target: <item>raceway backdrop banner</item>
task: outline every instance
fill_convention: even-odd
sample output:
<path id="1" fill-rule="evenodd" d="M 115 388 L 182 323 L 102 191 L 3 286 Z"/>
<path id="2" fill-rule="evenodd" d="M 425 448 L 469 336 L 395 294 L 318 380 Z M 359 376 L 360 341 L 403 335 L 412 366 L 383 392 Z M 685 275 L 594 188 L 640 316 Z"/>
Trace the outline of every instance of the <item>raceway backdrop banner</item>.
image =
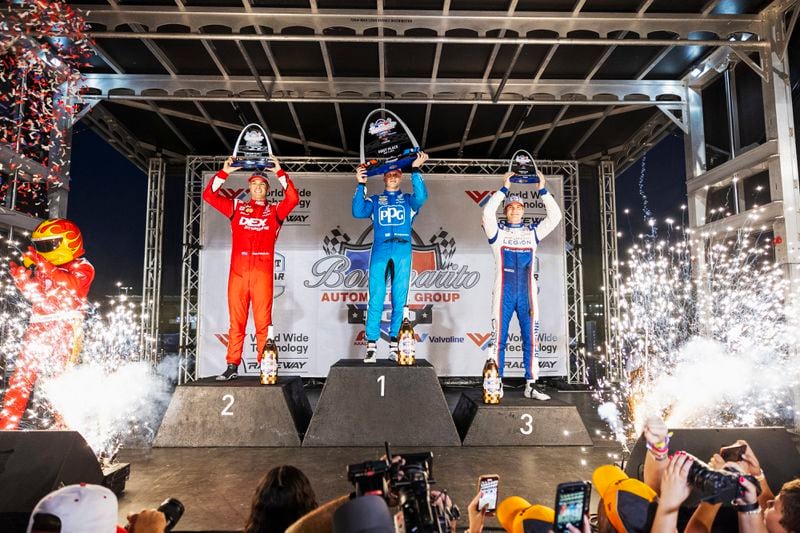
<path id="1" fill-rule="evenodd" d="M 275 255 L 273 322 L 280 359 L 280 371 L 285 375 L 326 377 L 330 366 L 342 358 L 360 358 L 364 355 L 369 255 L 373 238 L 370 220 L 352 218 L 351 201 L 356 186 L 353 176 L 310 176 L 292 175 L 301 199 L 280 232 Z M 442 376 L 479 376 L 485 361 L 491 332 L 491 303 L 494 273 L 493 257 L 481 225 L 482 207 L 502 180 L 464 175 L 436 175 L 425 177 L 430 197 L 415 219 L 411 284 L 409 305 L 417 336 L 417 357 L 428 359 Z M 204 201 L 202 210 L 198 336 L 198 376 L 215 376 L 224 370 L 228 330 L 227 285 L 231 244 L 230 222 Z M 539 363 L 541 376 L 566 375 L 567 320 L 565 236 L 563 222 L 538 246 L 536 263 L 540 306 Z M 523 376 L 521 341 L 516 316 L 512 321 L 505 363 L 505 376 Z M 528 222 L 541 219 L 545 207 L 532 187 L 515 185 L 514 190 L 523 197 Z M 251 315 L 248 324 L 243 357 L 247 374 L 257 375 L 256 344 Z M 225 195 L 245 199 L 247 194 L 246 174 L 231 175 L 222 189 Z M 378 357 L 388 357 L 388 290 Z M 559 176 L 549 177 L 547 187 L 563 209 L 562 180 Z M 384 189 L 380 176 L 368 181 L 368 195 Z M 277 201 L 284 195 L 274 178 L 268 200 Z M 410 175 L 405 176 L 402 189 L 411 193 Z"/>

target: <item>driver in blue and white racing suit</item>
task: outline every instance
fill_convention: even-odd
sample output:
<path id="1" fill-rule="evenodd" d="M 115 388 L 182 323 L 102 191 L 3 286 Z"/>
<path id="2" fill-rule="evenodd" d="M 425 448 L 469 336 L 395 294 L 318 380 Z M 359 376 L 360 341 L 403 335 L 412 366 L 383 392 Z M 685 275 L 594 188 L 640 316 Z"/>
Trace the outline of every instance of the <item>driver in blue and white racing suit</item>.
<path id="1" fill-rule="evenodd" d="M 367 176 L 364 168 L 358 167 L 356 175 L 358 183 L 352 203 L 352 213 L 355 218 L 371 218 L 373 223 L 373 244 L 370 257 L 368 310 L 366 324 L 367 349 L 364 363 L 376 363 L 377 340 L 380 336 L 380 325 L 386 293 L 386 281 L 391 275 L 391 299 L 392 305 L 390 335 L 390 360 L 397 360 L 397 339 L 403 318 L 403 309 L 406 304 L 410 280 L 412 257 L 411 227 L 415 217 L 429 196 L 419 168 L 429 159 L 427 154 L 420 151 L 412 164 L 412 176 L 413 195 L 401 192 L 402 170 L 392 170 L 384 174 L 385 191 L 367 198 L 366 191 Z"/>
<path id="2" fill-rule="evenodd" d="M 526 384 L 524 397 L 540 400 L 549 400 L 549 396 L 534 388 L 538 366 L 537 357 L 538 353 L 539 313 L 535 272 L 535 255 L 538 243 L 559 225 L 562 215 L 557 203 L 545 187 L 545 177 L 537 171 L 540 181 L 534 185 L 546 208 L 546 215 L 539 223 L 523 224 L 524 206 L 521 197 L 509 193 L 510 179 L 514 174 L 510 172 L 504 175 L 504 186 L 490 197 L 483 210 L 483 227 L 492 249 L 495 261 L 495 280 L 493 292 L 492 321 L 497 333 L 497 352 L 499 372 L 503 376 L 505 351 L 511 317 L 516 312 L 519 321 L 522 340 Z M 504 203 L 505 222 L 498 224 L 496 213 L 500 203 Z"/>

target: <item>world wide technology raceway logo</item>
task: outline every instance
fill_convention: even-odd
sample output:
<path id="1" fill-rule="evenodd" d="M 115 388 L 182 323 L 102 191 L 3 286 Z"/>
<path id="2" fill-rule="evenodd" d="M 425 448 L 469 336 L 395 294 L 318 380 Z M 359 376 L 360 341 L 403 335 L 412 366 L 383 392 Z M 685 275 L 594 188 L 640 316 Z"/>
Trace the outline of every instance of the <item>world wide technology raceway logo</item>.
<path id="1" fill-rule="evenodd" d="M 412 259 L 408 305 L 413 326 L 433 324 L 436 306 L 453 304 L 461 300 L 462 293 L 475 287 L 480 282 L 480 273 L 453 262 L 456 249 L 456 241 L 445 229 L 441 229 L 425 243 L 416 232 L 412 232 Z M 365 324 L 368 300 L 369 270 L 373 234 L 371 224 L 357 239 L 353 239 L 338 227 L 331 230 L 323 239 L 322 248 L 325 255 L 311 266 L 311 278 L 304 281 L 304 287 L 320 289 L 320 302 L 324 304 L 337 304 L 346 306 L 348 324 Z M 381 324 L 381 336 L 389 340 L 391 304 L 384 302 Z M 425 337 L 421 341 L 464 342 L 462 337 Z"/>

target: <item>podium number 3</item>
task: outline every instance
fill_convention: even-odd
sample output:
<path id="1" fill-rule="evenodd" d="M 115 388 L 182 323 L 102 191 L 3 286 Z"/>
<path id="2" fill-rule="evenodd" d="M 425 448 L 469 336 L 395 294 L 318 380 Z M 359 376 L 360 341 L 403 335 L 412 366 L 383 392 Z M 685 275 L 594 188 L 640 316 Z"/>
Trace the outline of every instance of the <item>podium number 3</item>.
<path id="1" fill-rule="evenodd" d="M 385 375 L 382 375 L 377 378 L 377 381 L 380 385 L 380 396 L 383 397 L 385 396 Z"/>
<path id="2" fill-rule="evenodd" d="M 520 432 L 524 435 L 529 435 L 533 432 L 533 428 L 532 424 L 533 420 L 532 415 L 526 413 L 520 416 L 523 421 L 525 425 L 521 429 L 520 427 Z"/>
<path id="3" fill-rule="evenodd" d="M 232 394 L 227 394 L 222 397 L 223 401 L 227 401 L 228 402 L 222 410 L 221 412 L 221 416 L 233 416 L 234 413 L 230 410 L 236 400 Z"/>

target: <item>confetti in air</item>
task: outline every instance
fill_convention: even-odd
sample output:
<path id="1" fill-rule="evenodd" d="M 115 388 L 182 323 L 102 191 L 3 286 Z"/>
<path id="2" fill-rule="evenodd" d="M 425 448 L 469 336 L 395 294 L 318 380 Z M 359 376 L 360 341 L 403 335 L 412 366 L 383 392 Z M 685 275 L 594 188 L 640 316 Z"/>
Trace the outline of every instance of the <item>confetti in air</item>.
<path id="1" fill-rule="evenodd" d="M 0 15 L 0 145 L 6 145 L 14 151 L 48 167 L 49 175 L 33 175 L 16 183 L 17 194 L 34 214 L 46 208 L 47 186 L 59 186 L 63 175 L 68 174 L 68 152 L 64 147 L 62 129 L 56 126 L 59 119 L 74 116 L 84 104 L 79 99 L 80 68 L 85 67 L 93 54 L 93 42 L 88 34 L 89 28 L 84 19 L 65 3 L 57 2 L 23 0 L 5 3 Z M 0 173 L 11 174 L 21 169 L 17 163 L 5 167 L 0 166 Z M 8 179 L 0 188 L 0 200 L 9 192 Z"/>
<path id="2" fill-rule="evenodd" d="M 798 289 L 789 285 L 774 258 L 773 244 L 769 235 L 758 231 L 743 231 L 726 236 L 687 234 L 669 220 L 665 239 L 642 234 L 620 261 L 619 297 L 620 317 L 612 326 L 616 334 L 607 347 L 612 359 L 618 356 L 624 366 L 620 383 L 606 382 L 596 396 L 601 405 L 599 410 L 620 442 L 637 438 L 648 416 L 662 416 L 671 427 L 726 427 L 780 424 L 792 417 L 792 391 L 800 382 L 800 361 L 791 355 L 800 340 L 800 315 L 797 311 Z M 690 246 L 697 246 L 703 239 L 707 243 L 703 261 L 691 261 Z"/>

